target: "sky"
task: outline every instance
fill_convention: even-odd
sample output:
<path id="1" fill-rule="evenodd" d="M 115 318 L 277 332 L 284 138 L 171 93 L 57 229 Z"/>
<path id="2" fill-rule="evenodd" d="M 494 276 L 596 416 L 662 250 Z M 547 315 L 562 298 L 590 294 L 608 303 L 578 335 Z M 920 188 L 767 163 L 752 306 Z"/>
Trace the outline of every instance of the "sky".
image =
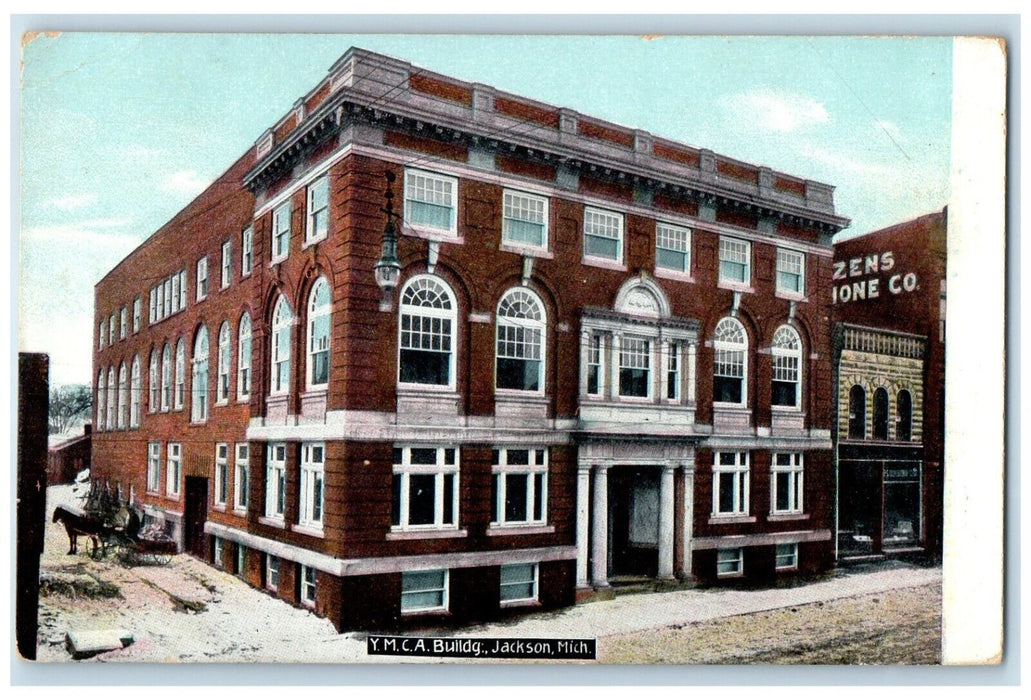
<path id="1" fill-rule="evenodd" d="M 67 34 L 38 36 L 23 43 L 20 94 L 20 165 L 18 263 L 18 350 L 50 353 L 51 384 L 90 383 L 93 330 L 93 287 L 112 267 L 196 196 L 327 74 L 330 65 L 352 45 L 384 53 L 437 72 L 500 89 L 834 186 L 836 211 L 853 221 L 843 236 L 862 234 L 939 209 L 948 204 L 952 44 L 949 38 L 501 36 L 257 34 Z"/>

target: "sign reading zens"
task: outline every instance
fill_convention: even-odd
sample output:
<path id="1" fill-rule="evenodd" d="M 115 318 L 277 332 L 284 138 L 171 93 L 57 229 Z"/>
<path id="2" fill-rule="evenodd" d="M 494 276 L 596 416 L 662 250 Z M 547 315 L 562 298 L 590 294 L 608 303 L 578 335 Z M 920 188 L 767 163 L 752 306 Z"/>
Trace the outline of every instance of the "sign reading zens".
<path id="1" fill-rule="evenodd" d="M 832 304 L 838 304 L 879 298 L 884 287 L 892 294 L 910 293 L 918 289 L 918 279 L 915 272 L 902 273 L 898 272 L 887 277 L 886 286 L 882 273 L 887 273 L 895 269 L 895 260 L 892 250 L 881 253 L 873 253 L 843 261 L 835 261 L 833 268 Z M 849 281 L 858 277 L 863 279 Z"/>

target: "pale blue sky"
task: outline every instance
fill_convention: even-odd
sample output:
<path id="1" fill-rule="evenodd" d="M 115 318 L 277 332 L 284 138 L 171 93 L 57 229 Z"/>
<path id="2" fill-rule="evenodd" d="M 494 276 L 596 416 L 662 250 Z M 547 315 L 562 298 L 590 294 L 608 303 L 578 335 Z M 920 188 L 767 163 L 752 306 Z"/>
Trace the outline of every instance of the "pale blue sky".
<path id="1" fill-rule="evenodd" d="M 53 383 L 90 382 L 93 284 L 253 144 L 258 136 L 325 75 L 330 65 L 352 44 L 391 55 L 438 72 L 481 83 L 835 186 L 836 210 L 854 221 L 847 235 L 865 232 L 942 208 L 948 201 L 952 39 L 675 37 L 499 37 L 339 35 L 69 34 L 37 38 L 23 49 L 21 133 L 21 197 L 19 350 L 50 352 Z"/>

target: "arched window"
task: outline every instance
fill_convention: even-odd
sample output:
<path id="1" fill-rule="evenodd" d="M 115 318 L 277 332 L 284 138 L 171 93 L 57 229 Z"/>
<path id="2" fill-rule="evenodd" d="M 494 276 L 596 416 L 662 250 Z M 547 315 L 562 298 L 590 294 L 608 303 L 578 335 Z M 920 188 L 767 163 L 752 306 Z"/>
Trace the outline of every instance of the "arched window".
<path id="1" fill-rule="evenodd" d="M 307 384 L 309 388 L 325 387 L 328 383 L 330 350 L 331 310 L 331 288 L 325 278 L 319 278 L 313 287 L 308 301 L 307 350 Z"/>
<path id="2" fill-rule="evenodd" d="M 543 304 L 537 295 L 528 289 L 519 288 L 508 291 L 502 298 L 497 311 L 496 354 L 496 388 L 538 392 L 543 390 L 544 362 L 543 348 L 546 330 L 546 317 Z"/>
<path id="3" fill-rule="evenodd" d="M 238 351 L 238 376 L 237 380 L 238 400 L 248 399 L 250 394 L 251 364 L 251 320 L 249 314 L 245 312 L 241 318 L 239 326 Z"/>
<path id="4" fill-rule="evenodd" d="M 123 361 L 120 366 L 118 378 L 118 400 L 117 423 L 118 430 L 127 428 L 128 401 L 128 369 Z"/>
<path id="5" fill-rule="evenodd" d="M 149 389 L 150 393 L 149 406 L 149 410 L 152 414 L 157 411 L 160 403 L 160 384 L 159 380 L 160 366 L 159 354 L 157 348 L 152 349 L 149 376 Z"/>
<path id="6" fill-rule="evenodd" d="M 111 430 L 116 429 L 117 393 L 115 369 L 113 365 L 108 369 L 107 382 L 107 402 L 106 429 Z"/>
<path id="7" fill-rule="evenodd" d="M 859 385 L 855 385 L 850 389 L 849 400 L 849 422 L 848 435 L 849 439 L 861 440 L 865 438 L 866 428 L 866 396 L 864 388 Z"/>
<path id="8" fill-rule="evenodd" d="M 142 394 L 141 369 L 139 355 L 135 355 L 133 359 L 131 367 L 130 388 L 130 416 L 129 421 L 130 427 L 134 428 L 139 427 L 140 421 Z"/>
<path id="9" fill-rule="evenodd" d="M 887 389 L 880 387 L 875 390 L 873 400 L 873 439 L 888 440 L 889 404 L 889 399 Z"/>
<path id="10" fill-rule="evenodd" d="M 271 394 L 285 394 L 289 389 L 289 384 L 291 364 L 291 331 L 293 316 L 290 306 L 284 297 L 280 296 L 275 307 L 272 320 L 271 367 Z"/>
<path id="11" fill-rule="evenodd" d="M 205 326 L 201 326 L 196 335 L 194 347 L 191 395 L 192 399 L 191 421 L 196 422 L 206 421 L 208 406 L 208 377 L 209 347 L 208 334 Z"/>
<path id="12" fill-rule="evenodd" d="M 455 330 L 457 314 L 457 305 L 450 289 L 438 277 L 420 276 L 410 280 L 402 291 L 400 307 L 399 382 L 404 383 L 454 387 L 455 346 Z"/>
<path id="13" fill-rule="evenodd" d="M 789 325 L 783 325 L 777 329 L 774 335 L 771 351 L 773 360 L 772 405 L 796 408 L 800 406 L 801 368 L 801 342 L 797 331 Z"/>
<path id="14" fill-rule="evenodd" d="M 169 410 L 171 402 L 172 372 L 172 352 L 170 347 L 167 343 L 164 347 L 162 355 L 161 404 L 161 409 L 163 412 Z"/>
<path id="15" fill-rule="evenodd" d="M 912 438 L 912 398 L 911 393 L 904 389 L 898 392 L 897 401 L 897 416 L 896 439 L 899 441 L 910 441 Z"/>
<path id="16" fill-rule="evenodd" d="M 220 327 L 218 339 L 217 393 L 217 402 L 222 403 L 228 401 L 230 380 L 231 364 L 231 345 L 230 328 L 228 322 L 224 321 Z"/>
<path id="17" fill-rule="evenodd" d="M 744 328 L 735 318 L 725 317 L 717 324 L 714 335 L 714 348 L 715 352 L 713 402 L 740 404 L 746 403 L 747 358 L 748 342 Z"/>
<path id="18" fill-rule="evenodd" d="M 182 410 L 184 405 L 185 391 L 185 344 L 184 340 L 181 336 L 177 341 L 176 350 L 175 385 L 174 394 L 174 406 L 176 410 Z"/>
<path id="19" fill-rule="evenodd" d="M 96 404 L 97 408 L 96 429 L 102 432 L 105 428 L 106 387 L 105 382 L 105 374 L 102 368 L 98 374 L 97 383 L 97 395 Z"/>

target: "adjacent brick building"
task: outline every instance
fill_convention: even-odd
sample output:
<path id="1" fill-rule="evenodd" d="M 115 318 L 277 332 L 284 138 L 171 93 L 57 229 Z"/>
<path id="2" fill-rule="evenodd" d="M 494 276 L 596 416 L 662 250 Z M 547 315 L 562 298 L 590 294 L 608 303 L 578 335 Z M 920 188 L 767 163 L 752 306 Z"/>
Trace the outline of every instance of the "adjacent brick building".
<path id="1" fill-rule="evenodd" d="M 849 222 L 834 212 L 832 187 L 744 163 L 354 48 L 226 173 L 97 284 L 95 474 L 119 484 L 190 551 L 295 604 L 308 605 L 342 629 L 404 626 L 444 616 L 456 621 L 495 617 L 507 610 L 571 605 L 577 593 L 635 577 L 760 580 L 827 569 L 833 562 L 833 415 L 830 301 L 819 281 L 831 278 L 832 236 Z"/>
<path id="2" fill-rule="evenodd" d="M 934 556 L 941 556 L 943 511 L 944 387 L 947 209 L 836 244 L 833 289 L 835 328 L 835 383 L 838 405 L 836 433 L 838 557 L 849 558 L 922 551 Z"/>

